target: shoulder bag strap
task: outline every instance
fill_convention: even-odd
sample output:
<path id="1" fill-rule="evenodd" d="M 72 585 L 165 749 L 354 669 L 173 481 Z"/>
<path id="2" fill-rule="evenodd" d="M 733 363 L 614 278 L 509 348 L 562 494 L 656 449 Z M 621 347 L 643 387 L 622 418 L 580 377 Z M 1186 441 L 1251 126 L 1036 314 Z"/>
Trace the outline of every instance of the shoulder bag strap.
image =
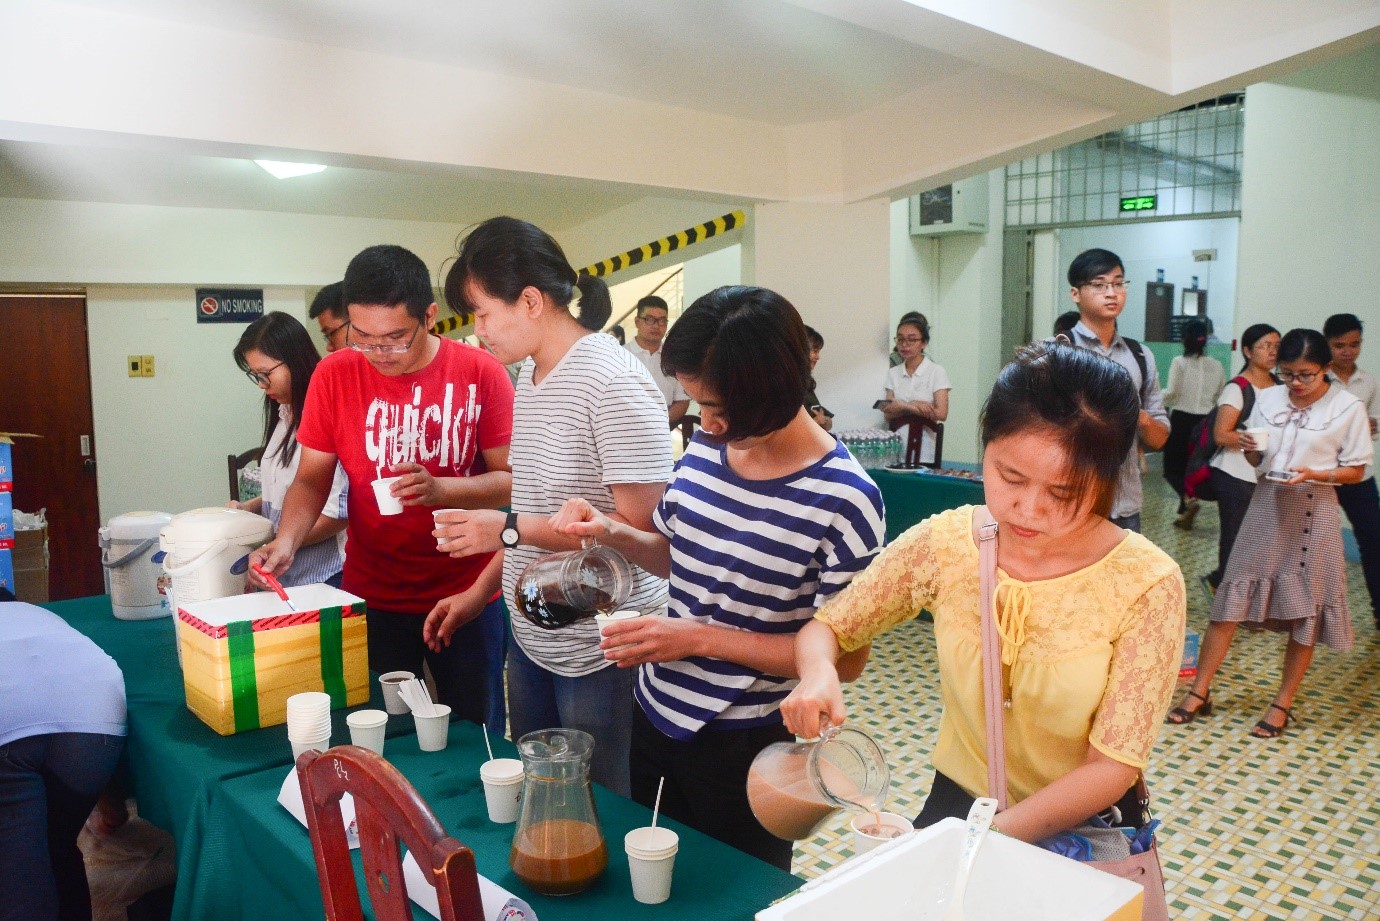
<path id="1" fill-rule="evenodd" d="M 998 811 L 1004 811 L 1008 806 L 1006 774 L 1001 642 L 993 609 L 997 584 L 997 524 L 985 507 L 977 507 L 974 513 L 978 526 L 980 567 L 980 596 L 982 639 L 982 658 L 984 685 L 984 706 L 986 718 L 986 744 L 988 768 L 988 795 L 998 800 Z"/>

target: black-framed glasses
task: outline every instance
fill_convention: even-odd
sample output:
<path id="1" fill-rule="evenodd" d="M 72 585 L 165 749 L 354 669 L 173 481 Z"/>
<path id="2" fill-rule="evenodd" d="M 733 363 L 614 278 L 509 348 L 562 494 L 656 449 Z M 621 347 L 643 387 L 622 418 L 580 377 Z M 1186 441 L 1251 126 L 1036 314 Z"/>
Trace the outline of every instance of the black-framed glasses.
<path id="1" fill-rule="evenodd" d="M 420 320 L 418 325 L 405 344 L 395 340 L 391 342 L 375 343 L 351 341 L 349 329 L 346 334 L 346 344 L 350 349 L 363 353 L 372 353 L 399 354 L 407 352 L 413 345 L 424 324 Z"/>
<path id="2" fill-rule="evenodd" d="M 917 344 L 925 342 L 923 338 L 916 336 L 897 336 L 894 342 L 898 345 L 904 345 Z"/>
<path id="3" fill-rule="evenodd" d="M 646 315 L 636 318 L 636 322 L 643 322 L 650 326 L 663 326 L 667 325 L 669 321 L 669 317 L 658 317 Z"/>
<path id="4" fill-rule="evenodd" d="M 1079 287 L 1088 288 L 1098 293 L 1121 293 L 1125 291 L 1130 281 L 1124 279 L 1120 281 L 1110 282 L 1087 282 Z"/>
<path id="5" fill-rule="evenodd" d="M 1286 383 L 1298 382 L 1305 385 L 1314 382 L 1322 373 L 1321 371 L 1311 372 L 1303 372 L 1295 373 L 1281 370 L 1277 370 L 1276 375 L 1282 382 Z"/>
<path id="6" fill-rule="evenodd" d="M 269 385 L 271 377 L 274 371 L 283 366 L 286 362 L 281 361 L 269 369 L 262 372 L 250 369 L 245 370 L 246 375 L 256 386 L 266 387 Z"/>
<path id="7" fill-rule="evenodd" d="M 322 330 L 323 337 L 327 340 L 332 339 L 335 335 L 351 326 L 350 320 L 346 320 L 333 328 Z"/>

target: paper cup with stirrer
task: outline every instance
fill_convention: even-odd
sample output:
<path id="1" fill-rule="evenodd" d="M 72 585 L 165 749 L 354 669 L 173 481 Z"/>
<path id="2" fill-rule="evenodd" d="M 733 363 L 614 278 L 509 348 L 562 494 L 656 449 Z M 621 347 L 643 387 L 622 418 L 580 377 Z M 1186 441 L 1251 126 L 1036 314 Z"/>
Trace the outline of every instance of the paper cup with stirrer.
<path id="1" fill-rule="evenodd" d="M 517 821 L 524 779 L 523 763 L 519 759 L 494 757 L 486 727 L 481 725 L 489 758 L 481 767 L 480 774 L 483 783 L 489 820 L 497 824 L 509 824 Z"/>
<path id="2" fill-rule="evenodd" d="M 657 825 L 660 802 L 664 786 L 664 775 L 659 783 L 650 826 L 634 829 L 625 835 L 625 848 L 628 858 L 634 896 L 637 901 L 646 904 L 658 904 L 669 899 L 673 873 L 674 859 L 678 849 L 678 836 L 674 831 Z"/>
<path id="3" fill-rule="evenodd" d="M 451 708 L 447 705 L 433 703 L 424 683 L 419 679 L 414 679 L 399 684 L 399 691 L 412 709 L 418 742 L 420 750 L 430 752 L 443 750 L 447 746 Z"/>

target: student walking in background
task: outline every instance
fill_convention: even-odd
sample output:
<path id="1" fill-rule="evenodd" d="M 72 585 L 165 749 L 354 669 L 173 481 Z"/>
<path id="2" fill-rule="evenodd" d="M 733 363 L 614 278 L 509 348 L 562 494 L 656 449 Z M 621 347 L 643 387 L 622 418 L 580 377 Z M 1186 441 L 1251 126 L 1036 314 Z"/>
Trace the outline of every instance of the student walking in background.
<path id="1" fill-rule="evenodd" d="M 1163 451 L 1163 475 L 1179 497 L 1178 516 L 1173 524 L 1181 529 L 1190 530 L 1199 509 L 1199 501 L 1185 495 L 1184 478 L 1191 449 L 1191 435 L 1195 427 L 1210 413 L 1225 382 L 1225 371 L 1220 363 L 1204 354 L 1207 338 L 1206 325 L 1200 321 L 1191 321 L 1183 327 L 1183 355 L 1173 358 L 1169 369 L 1168 386 L 1163 395 L 1166 406 L 1171 407 L 1170 434 Z"/>
<path id="2" fill-rule="evenodd" d="M 1209 463 L 1211 483 L 1219 509 L 1219 543 L 1217 568 L 1203 577 L 1203 586 L 1209 595 L 1213 595 L 1221 581 L 1256 485 L 1257 476 L 1253 465 L 1243 456 L 1241 432 L 1261 392 L 1278 384 L 1273 375 L 1280 338 L 1279 331 L 1267 324 L 1254 324 L 1242 332 L 1241 343 L 1244 364 L 1238 375 L 1224 386 L 1217 401 L 1218 410 L 1213 433 L 1214 442 L 1219 448 Z"/>
<path id="3" fill-rule="evenodd" d="M 1168 721 L 1185 724 L 1212 712 L 1211 687 L 1239 625 L 1288 633 L 1280 684 L 1274 698 L 1249 734 L 1257 738 L 1278 738 L 1288 725 L 1297 693 L 1318 643 L 1343 652 L 1355 642 L 1347 600 L 1345 567 L 1336 486 L 1360 483 L 1374 453 L 1364 404 L 1325 375 L 1332 358 L 1326 339 L 1316 330 L 1296 329 L 1282 337 L 1278 354 L 1278 375 L 1285 383 L 1261 392 L 1240 439 L 1247 460 L 1264 475 L 1254 492 L 1241 531 L 1216 594 L 1193 685 Z M 1256 432 L 1264 432 L 1264 444 L 1256 440 Z"/>
<path id="4" fill-rule="evenodd" d="M 1338 485 L 1337 489 L 1338 499 L 1349 520 L 1358 545 L 1364 577 L 1371 602 L 1376 628 L 1380 631 L 1380 608 L 1376 605 L 1380 596 L 1380 499 L 1371 466 L 1367 466 L 1364 478 L 1359 483 Z M 1380 414 L 1380 395 L 1375 377 L 1357 366 L 1362 346 L 1362 323 L 1354 314 L 1336 314 L 1326 320 L 1322 331 L 1332 351 L 1331 377 L 1365 405 L 1372 439 L 1377 435 L 1377 418 Z"/>

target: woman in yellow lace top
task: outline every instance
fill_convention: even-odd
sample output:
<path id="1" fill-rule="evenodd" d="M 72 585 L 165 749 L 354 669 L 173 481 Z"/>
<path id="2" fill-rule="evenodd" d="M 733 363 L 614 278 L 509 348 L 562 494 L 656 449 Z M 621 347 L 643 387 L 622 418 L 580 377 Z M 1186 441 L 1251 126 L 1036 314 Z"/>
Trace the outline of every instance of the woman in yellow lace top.
<path id="1" fill-rule="evenodd" d="M 1001 832 L 1032 841 L 1063 831 L 1116 803 L 1127 825 L 1143 822 L 1133 789 L 1168 707 L 1182 652 L 1185 615 L 1184 583 L 1177 564 L 1145 538 L 1117 527 L 1107 519 L 1120 465 L 1134 443 L 1139 406 L 1128 372 L 1089 351 L 1061 345 L 1027 347 L 1002 371 L 985 408 L 982 423 L 986 508 L 998 522 L 998 584 L 994 608 L 1001 636 L 1009 793 L 1013 804 L 998 820 Z M 788 727 L 802 737 L 818 735 L 821 717 L 838 724 L 847 716 L 834 663 L 842 653 L 862 647 L 878 634 L 926 609 L 934 614 L 943 713 L 933 759 L 936 777 L 917 828 L 950 815 L 964 817 L 974 797 L 988 794 L 981 649 L 979 564 L 973 506 L 938 514 L 906 532 L 814 618 L 796 639 L 801 683 L 781 707 Z"/>

